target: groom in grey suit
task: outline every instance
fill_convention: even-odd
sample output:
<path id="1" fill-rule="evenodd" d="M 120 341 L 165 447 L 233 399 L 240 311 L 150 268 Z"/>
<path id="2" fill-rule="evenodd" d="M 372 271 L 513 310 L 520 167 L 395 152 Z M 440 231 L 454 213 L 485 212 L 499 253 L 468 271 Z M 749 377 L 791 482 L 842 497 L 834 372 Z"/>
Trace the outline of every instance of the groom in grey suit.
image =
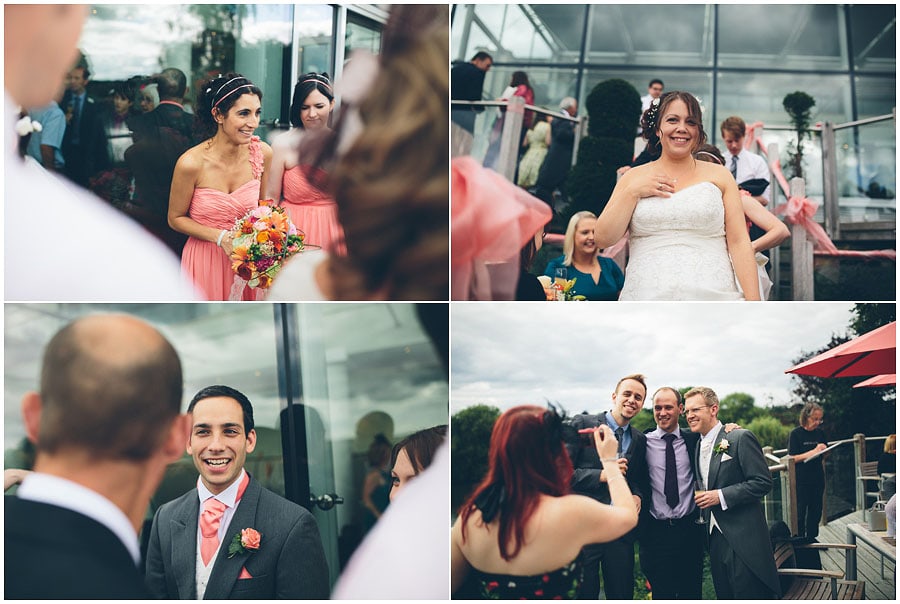
<path id="1" fill-rule="evenodd" d="M 226 386 L 211 386 L 200 391 L 190 402 L 191 430 L 187 448 L 200 474 L 196 488 L 159 508 L 153 521 L 147 554 L 146 579 L 148 589 L 156 598 L 177 599 L 327 599 L 329 595 L 329 573 L 316 521 L 308 511 L 264 488 L 244 470 L 246 455 L 254 450 L 256 441 L 251 403 L 244 394 Z M 254 530 L 258 535 L 258 541 L 250 536 Z"/>
<path id="2" fill-rule="evenodd" d="M 761 500 L 771 489 L 772 480 L 760 446 L 752 432 L 740 428 L 726 434 L 718 417 L 719 401 L 714 391 L 704 387 L 690 389 L 684 396 L 687 421 L 692 431 L 702 435 L 695 451 L 695 475 L 703 479 L 706 491 L 695 496 L 695 501 L 708 523 L 709 552 L 713 582 L 718 599 L 771 599 L 779 597 L 780 587 Z"/>

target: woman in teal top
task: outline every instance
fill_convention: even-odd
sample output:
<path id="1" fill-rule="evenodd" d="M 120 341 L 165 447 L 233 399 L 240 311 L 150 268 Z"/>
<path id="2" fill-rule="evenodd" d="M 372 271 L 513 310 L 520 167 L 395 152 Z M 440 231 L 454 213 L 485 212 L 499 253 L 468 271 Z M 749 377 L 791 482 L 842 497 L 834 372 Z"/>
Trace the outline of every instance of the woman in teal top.
<path id="1" fill-rule="evenodd" d="M 552 260 L 548 264 L 544 274 L 552 279 L 557 278 L 557 269 L 565 269 L 565 278 L 569 280 L 576 279 L 572 290 L 573 295 L 579 295 L 593 301 L 616 301 L 624 284 L 624 274 L 613 260 L 599 255 L 594 239 L 594 227 L 597 217 L 590 211 L 581 211 L 573 215 L 568 224 L 563 245 L 563 255 Z"/>

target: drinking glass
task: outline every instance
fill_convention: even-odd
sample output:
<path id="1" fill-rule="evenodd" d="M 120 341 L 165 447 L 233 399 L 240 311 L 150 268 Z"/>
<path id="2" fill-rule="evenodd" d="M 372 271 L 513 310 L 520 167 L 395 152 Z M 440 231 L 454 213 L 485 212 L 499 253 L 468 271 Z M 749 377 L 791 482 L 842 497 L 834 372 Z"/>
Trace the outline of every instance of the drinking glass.
<path id="1" fill-rule="evenodd" d="M 695 480 L 694 489 L 694 493 L 695 497 L 705 492 L 706 490 L 704 485 L 702 479 L 699 478 Z M 706 524 L 703 515 L 703 510 L 700 510 L 700 515 L 696 521 L 695 519 L 695 523 L 700 524 Z"/>

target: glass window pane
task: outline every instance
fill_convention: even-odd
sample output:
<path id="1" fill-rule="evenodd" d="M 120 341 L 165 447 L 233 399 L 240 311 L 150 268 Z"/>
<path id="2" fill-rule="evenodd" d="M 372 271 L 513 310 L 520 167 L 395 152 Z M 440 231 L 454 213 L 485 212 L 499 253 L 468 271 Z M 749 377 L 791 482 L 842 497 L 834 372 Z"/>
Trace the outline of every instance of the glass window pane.
<path id="1" fill-rule="evenodd" d="M 795 69 L 847 69 L 847 63 L 845 39 L 841 14 L 842 8 L 836 5 L 731 5 L 723 4 L 719 6 L 718 61 L 720 67 L 733 67 Z"/>
<path id="2" fill-rule="evenodd" d="M 382 26 L 376 22 L 352 12 L 348 12 L 347 25 L 345 39 L 345 53 L 347 57 L 355 49 L 365 50 L 373 54 L 378 54 L 381 46 L 381 32 Z"/>
<path id="3" fill-rule="evenodd" d="M 466 60 L 480 50 L 486 50 L 492 54 L 496 62 L 507 62 L 519 60 L 535 61 L 574 62 L 580 58 L 581 27 L 584 17 L 584 7 L 575 5 L 502 5 L 480 4 L 457 7 L 453 24 L 455 45 L 452 52 L 454 57 Z"/>
<path id="4" fill-rule="evenodd" d="M 894 221 L 896 217 L 896 159 L 895 134 L 892 120 L 881 123 L 868 124 L 854 128 L 843 129 L 836 132 L 839 209 L 842 222 Z"/>
<path id="5" fill-rule="evenodd" d="M 856 85 L 857 109 L 859 119 L 891 114 L 896 105 L 896 77 L 857 76 L 855 81 Z"/>
<path id="6" fill-rule="evenodd" d="M 632 64 L 691 67 L 712 65 L 712 7 L 701 5 L 592 5 L 589 50 L 587 60 L 593 63 Z"/>
<path id="7" fill-rule="evenodd" d="M 894 72 L 896 68 L 896 3 L 887 3 L 880 5 L 855 5 L 850 7 L 850 26 L 854 56 L 855 69 L 869 71 L 883 71 Z"/>
<path id="8" fill-rule="evenodd" d="M 309 5 L 299 4 L 295 6 L 296 12 L 296 24 L 298 36 L 296 52 L 299 74 L 328 72 L 333 75 L 333 67 L 332 63 L 333 51 L 332 36 L 334 24 L 334 8 L 327 5 Z"/>

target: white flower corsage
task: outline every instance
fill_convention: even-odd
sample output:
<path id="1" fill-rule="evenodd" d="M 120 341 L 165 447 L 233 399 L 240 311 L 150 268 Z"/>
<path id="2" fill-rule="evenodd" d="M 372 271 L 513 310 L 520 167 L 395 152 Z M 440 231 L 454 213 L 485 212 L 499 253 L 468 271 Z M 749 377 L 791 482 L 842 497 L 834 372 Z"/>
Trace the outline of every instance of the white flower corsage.
<path id="1" fill-rule="evenodd" d="M 723 454 L 729 449 L 730 443 L 723 437 L 716 445 L 714 448 L 714 452 L 718 454 Z"/>
<path id="2" fill-rule="evenodd" d="M 22 137 L 26 136 L 34 132 L 42 132 L 42 126 L 39 122 L 32 120 L 27 114 L 17 121 L 15 128 L 18 135 Z"/>

